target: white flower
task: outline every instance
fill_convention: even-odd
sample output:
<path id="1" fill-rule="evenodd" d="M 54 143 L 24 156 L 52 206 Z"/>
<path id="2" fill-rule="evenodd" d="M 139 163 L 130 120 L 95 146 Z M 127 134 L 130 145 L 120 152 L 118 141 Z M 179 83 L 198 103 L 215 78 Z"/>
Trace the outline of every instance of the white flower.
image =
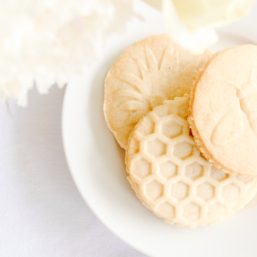
<path id="1" fill-rule="evenodd" d="M 196 54 L 203 52 L 205 48 L 215 43 L 219 39 L 214 29 L 217 27 L 226 25 L 236 20 L 244 17 L 248 14 L 250 7 L 254 0 L 163 0 L 163 8 L 162 6 L 166 28 L 171 37 L 179 44 L 185 48 Z"/>
<path id="2" fill-rule="evenodd" d="M 27 102 L 27 92 L 35 83 L 40 93 L 47 93 L 49 88 L 55 83 L 61 86 L 67 83 L 73 75 L 82 74 L 84 69 L 96 58 L 101 55 L 104 43 L 107 37 L 114 33 L 122 33 L 126 28 L 126 22 L 133 16 L 133 1 L 129 0 L 6 0 L 0 0 L 0 90 L 3 100 L 12 97 L 18 100 L 18 104 L 25 106 Z"/>

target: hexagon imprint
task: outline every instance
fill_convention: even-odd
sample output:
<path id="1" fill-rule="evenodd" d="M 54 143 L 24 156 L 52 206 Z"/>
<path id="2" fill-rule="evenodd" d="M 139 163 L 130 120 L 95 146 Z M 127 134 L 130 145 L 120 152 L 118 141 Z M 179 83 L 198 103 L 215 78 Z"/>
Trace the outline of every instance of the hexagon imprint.
<path id="1" fill-rule="evenodd" d="M 179 143 L 174 146 L 174 155 L 179 158 L 182 159 L 184 159 L 190 155 L 191 155 L 191 154 L 193 150 L 193 146 L 192 144 L 185 141 L 180 143 Z"/>
<path id="2" fill-rule="evenodd" d="M 227 173 L 226 173 L 213 166 L 211 168 L 211 177 L 216 180 L 218 181 L 222 181 L 230 177 L 229 176 Z"/>
<path id="3" fill-rule="evenodd" d="M 203 166 L 200 164 L 196 162 L 194 162 L 186 166 L 185 171 L 185 175 L 190 178 L 190 179 L 195 180 L 202 176 L 203 176 Z"/>
<path id="4" fill-rule="evenodd" d="M 162 129 L 162 131 L 163 135 L 167 136 L 167 137 L 172 139 L 173 138 L 178 136 L 182 134 L 182 131 L 183 127 L 179 124 L 176 122 L 172 120 L 169 121 L 164 123 Z"/>
<path id="5" fill-rule="evenodd" d="M 147 142 L 147 152 L 152 155 L 156 157 L 158 157 L 166 153 L 166 144 L 161 141 L 158 139 L 154 139 Z"/>
<path id="6" fill-rule="evenodd" d="M 191 221 L 197 220 L 200 216 L 200 207 L 194 203 L 191 202 L 184 206 L 183 212 L 183 216 L 188 220 Z"/>
<path id="7" fill-rule="evenodd" d="M 232 202 L 236 201 L 239 197 L 240 190 L 239 189 L 237 186 L 231 183 L 223 187 L 222 192 L 222 197 L 227 200 L 227 201 Z"/>
<path id="8" fill-rule="evenodd" d="M 180 181 L 176 183 L 171 186 L 171 196 L 172 196 L 177 199 L 180 200 L 184 199 L 188 194 L 189 192 L 189 186 L 186 184 Z"/>
<path id="9" fill-rule="evenodd" d="M 206 182 L 203 183 L 197 186 L 197 196 L 205 201 L 209 200 L 210 199 L 213 197 L 214 197 L 214 187 L 208 183 Z"/>
<path id="10" fill-rule="evenodd" d="M 144 118 L 140 124 L 137 129 L 141 134 L 145 136 L 150 134 L 154 133 L 154 125 L 153 121 L 148 118 Z"/>
<path id="11" fill-rule="evenodd" d="M 146 192 L 147 196 L 153 200 L 155 200 L 162 196 L 163 194 L 163 185 L 157 181 L 155 180 L 152 181 L 146 185 Z"/>
<path id="12" fill-rule="evenodd" d="M 150 163 L 146 160 L 143 158 L 139 158 L 141 159 L 135 160 L 132 164 L 132 168 L 131 173 L 141 179 L 142 179 L 151 174 L 151 163 Z"/>
<path id="13" fill-rule="evenodd" d="M 176 165 L 169 161 L 167 161 L 165 162 L 160 164 L 160 175 L 166 179 L 170 179 L 170 178 L 175 176 L 176 174 L 177 176 L 177 165 Z"/>
<path id="14" fill-rule="evenodd" d="M 158 211 L 161 213 L 162 217 L 169 219 L 169 218 L 173 218 L 175 215 L 175 210 L 174 206 L 173 206 L 170 204 L 166 202 L 162 204 L 158 207 Z"/>
<path id="15" fill-rule="evenodd" d="M 208 207 L 208 211 L 207 214 L 209 218 L 213 218 L 213 219 L 217 220 L 218 217 L 223 216 L 225 212 L 225 208 L 219 204 L 217 203 L 214 204 Z"/>

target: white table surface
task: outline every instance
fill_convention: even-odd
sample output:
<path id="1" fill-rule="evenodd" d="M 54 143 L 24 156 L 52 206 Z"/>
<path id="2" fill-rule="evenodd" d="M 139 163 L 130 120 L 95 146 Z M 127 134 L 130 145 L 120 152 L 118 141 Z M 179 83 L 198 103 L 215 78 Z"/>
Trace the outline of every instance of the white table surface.
<path id="1" fill-rule="evenodd" d="M 109 231 L 94 215 L 82 199 L 70 175 L 66 162 L 63 150 L 61 134 L 61 119 L 62 103 L 65 90 L 53 87 L 48 95 L 39 95 L 35 89 L 29 93 L 29 106 L 25 108 L 17 107 L 14 102 L 10 101 L 10 115 L 4 103 L 0 103 L 0 170 L 1 174 L 0 183 L 0 257 L 7 257 L 86 257 L 106 257 L 145 256 L 124 243 Z"/>

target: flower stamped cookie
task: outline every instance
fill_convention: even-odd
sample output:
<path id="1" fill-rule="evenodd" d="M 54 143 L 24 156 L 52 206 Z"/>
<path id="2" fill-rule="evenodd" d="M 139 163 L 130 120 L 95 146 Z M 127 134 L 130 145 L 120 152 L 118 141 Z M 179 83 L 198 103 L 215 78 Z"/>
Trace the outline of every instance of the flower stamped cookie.
<path id="1" fill-rule="evenodd" d="M 224 50 L 214 55 L 202 73 L 191 94 L 189 122 L 197 145 L 205 157 L 217 167 L 229 173 L 238 175 L 257 176 L 257 77 L 257 45 L 241 45 Z"/>
<path id="2" fill-rule="evenodd" d="M 211 53 L 208 49 L 201 55 L 196 56 L 185 50 L 171 41 L 169 35 L 155 35 L 136 43 L 122 53 L 110 69 L 105 80 L 104 105 L 104 110 L 105 118 L 110 129 L 113 133 L 121 147 L 126 148 L 129 135 L 132 131 L 139 120 L 155 107 L 162 104 L 165 100 L 169 100 L 175 97 L 182 96 L 186 93 L 190 93 L 193 83 L 198 77 L 200 69 L 210 59 Z"/>
<path id="3" fill-rule="evenodd" d="M 168 223 L 191 227 L 210 225 L 218 222 L 240 209 L 253 198 L 257 190 L 257 179 L 248 177 L 240 177 L 228 174 L 218 169 L 205 159 L 201 155 L 190 132 L 189 125 L 187 120 L 189 103 L 189 96 L 175 98 L 174 100 L 167 101 L 162 105 L 155 108 L 139 121 L 134 131 L 130 135 L 126 152 L 126 161 L 128 176 L 131 185 L 141 202 L 155 214 L 163 219 Z"/>

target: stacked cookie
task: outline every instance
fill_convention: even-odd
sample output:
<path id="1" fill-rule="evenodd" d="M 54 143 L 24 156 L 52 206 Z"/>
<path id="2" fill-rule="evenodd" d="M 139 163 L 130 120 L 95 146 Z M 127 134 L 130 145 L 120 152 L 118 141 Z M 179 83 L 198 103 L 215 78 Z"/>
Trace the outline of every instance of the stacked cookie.
<path id="1" fill-rule="evenodd" d="M 142 203 L 154 213 L 169 223 L 191 227 L 214 224 L 240 209 L 253 198 L 257 190 L 257 158 L 257 111 L 257 46 L 252 45 L 236 46 L 214 54 L 207 50 L 201 56 L 195 56 L 174 43 L 167 35 L 155 35 L 134 44 L 124 52 L 113 65 L 107 75 L 105 83 L 104 113 L 108 125 L 122 148 L 126 149 L 126 162 L 129 182 Z"/>

